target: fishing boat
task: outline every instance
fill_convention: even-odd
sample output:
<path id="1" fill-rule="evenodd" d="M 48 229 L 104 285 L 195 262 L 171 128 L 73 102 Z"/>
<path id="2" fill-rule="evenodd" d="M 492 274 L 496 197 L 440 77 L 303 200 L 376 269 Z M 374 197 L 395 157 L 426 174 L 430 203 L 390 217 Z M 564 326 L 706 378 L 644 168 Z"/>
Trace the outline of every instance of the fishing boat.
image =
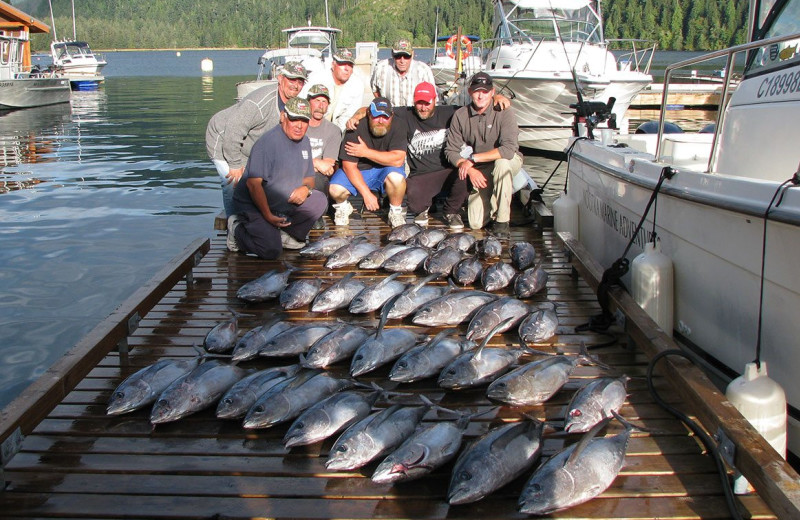
<path id="1" fill-rule="evenodd" d="M 571 105 L 579 101 L 608 103 L 611 99 L 615 100 L 611 110 L 617 124 L 625 131 L 624 115 L 634 96 L 653 81 L 649 72 L 654 46 L 635 40 L 605 40 L 599 0 L 494 0 L 493 38 L 481 41 L 485 56 L 482 69 L 493 77 L 498 92 L 513 99 L 520 129 L 519 141 L 522 146 L 545 151 L 562 151 L 572 133 Z M 623 46 L 626 50 L 617 57 L 610 49 Z"/>
<path id="2" fill-rule="evenodd" d="M 333 54 L 336 50 L 336 39 L 342 30 L 327 26 L 312 26 L 309 20 L 308 26 L 287 28 L 282 31 L 286 37 L 286 46 L 274 49 L 267 49 L 258 60 L 258 71 L 256 79 L 237 83 L 237 97 L 241 98 L 260 87 L 276 79 L 280 68 L 287 62 L 301 62 L 309 73 L 324 69 L 330 66 Z"/>
<path id="3" fill-rule="evenodd" d="M 50 48 L 53 66 L 58 70 L 61 76 L 69 79 L 73 90 L 94 90 L 105 80 L 100 71 L 107 63 L 103 55 L 93 52 L 86 41 L 64 40 L 51 42 Z"/>
<path id="4" fill-rule="evenodd" d="M 70 102 L 70 90 L 69 81 L 60 77 L 51 71 L 39 71 L 31 67 L 30 53 L 29 34 L 27 27 L 19 27 L 15 29 L 0 29 L 0 44 L 3 50 L 3 58 L 0 62 L 0 108 L 23 108 Z M 5 14 L 5 6 L 0 6 L 0 13 Z"/>
<path id="5" fill-rule="evenodd" d="M 751 4 L 749 42 L 667 66 L 663 90 L 668 93 L 673 72 L 696 67 L 700 62 L 722 57 L 731 71 L 736 62 L 745 64 L 737 89 L 728 97 L 729 83 L 725 82 L 714 133 L 664 133 L 667 95 L 662 105 L 659 133 L 647 135 L 617 135 L 601 131 L 600 139 L 577 139 L 570 154 L 566 206 L 575 205 L 578 219 L 571 232 L 603 267 L 610 268 L 629 246 L 627 261 L 633 260 L 649 244 L 655 243 L 674 265 L 674 294 L 673 317 L 662 326 L 682 344 L 705 358 L 722 385 L 742 373 L 748 361 L 766 365 L 770 377 L 784 388 L 788 408 L 788 451 L 800 454 L 800 350 L 797 346 L 800 328 L 796 315 L 800 306 L 800 282 L 795 263 L 800 253 L 800 209 L 798 131 L 792 122 L 800 112 L 800 3 L 796 0 L 778 0 Z M 653 196 L 656 201 L 651 212 L 646 211 Z M 632 282 L 629 273 L 622 282 Z"/>

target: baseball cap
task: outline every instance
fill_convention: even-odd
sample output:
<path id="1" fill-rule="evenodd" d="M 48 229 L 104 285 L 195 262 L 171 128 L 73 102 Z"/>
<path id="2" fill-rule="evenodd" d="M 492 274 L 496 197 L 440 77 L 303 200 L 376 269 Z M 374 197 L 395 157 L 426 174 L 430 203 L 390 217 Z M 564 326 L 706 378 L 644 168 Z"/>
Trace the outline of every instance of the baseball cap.
<path id="1" fill-rule="evenodd" d="M 437 97 L 437 93 L 434 85 L 429 82 L 421 82 L 416 86 L 414 93 L 414 102 L 421 101 L 428 103 L 433 102 Z"/>
<path id="2" fill-rule="evenodd" d="M 381 116 L 392 117 L 392 104 L 387 98 L 383 97 L 376 97 L 371 103 L 369 107 L 370 112 L 373 117 L 377 117 Z"/>
<path id="3" fill-rule="evenodd" d="M 488 91 L 493 89 L 493 82 L 491 76 L 484 72 L 477 72 L 471 79 L 469 85 L 469 90 L 471 91 L 484 90 Z"/>
<path id="4" fill-rule="evenodd" d="M 392 50 L 392 54 L 404 54 L 409 56 L 413 56 L 413 48 L 411 42 L 407 39 L 400 39 L 393 45 Z"/>
<path id="5" fill-rule="evenodd" d="M 311 100 L 313 98 L 321 96 L 325 96 L 330 102 L 330 96 L 328 88 L 322 84 L 314 84 L 309 90 L 307 94 L 307 99 Z"/>
<path id="6" fill-rule="evenodd" d="M 282 67 L 280 74 L 288 78 L 294 79 L 295 78 L 301 78 L 306 81 L 307 77 L 307 70 L 301 63 L 297 62 L 288 62 Z"/>
<path id="7" fill-rule="evenodd" d="M 289 116 L 296 119 L 304 119 L 307 121 L 311 119 L 311 110 L 308 101 L 299 97 L 293 97 L 286 101 L 284 108 L 284 112 Z"/>
<path id="8" fill-rule="evenodd" d="M 334 61 L 341 63 L 347 63 L 354 64 L 355 60 L 353 53 L 349 49 L 345 48 L 339 48 L 333 55 Z"/>

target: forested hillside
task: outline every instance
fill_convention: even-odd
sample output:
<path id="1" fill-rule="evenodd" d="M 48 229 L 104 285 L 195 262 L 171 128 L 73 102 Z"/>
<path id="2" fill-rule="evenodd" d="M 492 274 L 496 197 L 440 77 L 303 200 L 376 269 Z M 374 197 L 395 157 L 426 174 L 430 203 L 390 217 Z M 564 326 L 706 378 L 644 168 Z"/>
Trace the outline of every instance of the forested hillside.
<path id="1" fill-rule="evenodd" d="M 281 28 L 306 24 L 308 20 L 317 25 L 325 25 L 325 0 L 74 0 L 77 19 L 77 35 L 98 49 L 142 48 L 232 47 L 263 47 L 281 45 Z M 604 0 L 601 5 L 606 23 L 606 38 L 641 38 L 657 42 L 660 49 L 689 50 L 715 49 L 744 41 L 745 33 L 747 2 L 731 0 Z M 378 41 L 382 47 L 401 37 L 411 38 L 419 46 L 431 46 L 435 30 L 437 6 L 439 10 L 439 34 L 449 34 L 461 26 L 464 32 L 485 37 L 491 36 L 492 4 L 490 0 L 328 0 L 330 25 L 343 29 L 342 44 L 352 46 L 355 41 Z M 56 29 L 58 37 L 72 37 L 71 4 L 69 0 L 52 0 Z M 11 4 L 50 24 L 48 0 L 12 0 Z M 34 49 L 47 48 L 49 35 L 34 38 Z"/>

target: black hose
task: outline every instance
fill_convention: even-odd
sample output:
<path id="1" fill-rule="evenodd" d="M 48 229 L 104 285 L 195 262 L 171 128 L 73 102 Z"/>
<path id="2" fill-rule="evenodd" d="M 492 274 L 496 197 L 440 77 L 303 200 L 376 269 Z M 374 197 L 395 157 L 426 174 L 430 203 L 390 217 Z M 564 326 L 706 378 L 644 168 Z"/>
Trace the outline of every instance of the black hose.
<path id="1" fill-rule="evenodd" d="M 655 401 L 663 408 L 684 423 L 701 441 L 711 455 L 716 465 L 720 478 L 727 505 L 733 519 L 737 520 L 744 519 L 736 506 L 734 494 L 730 484 L 724 462 L 716 444 L 710 436 L 694 421 L 685 414 L 663 401 L 656 391 L 653 381 L 653 371 L 657 362 L 664 357 L 672 355 L 679 356 L 693 362 L 692 358 L 680 349 L 673 349 L 658 353 L 650 362 L 647 372 L 647 380 L 648 388 Z"/>

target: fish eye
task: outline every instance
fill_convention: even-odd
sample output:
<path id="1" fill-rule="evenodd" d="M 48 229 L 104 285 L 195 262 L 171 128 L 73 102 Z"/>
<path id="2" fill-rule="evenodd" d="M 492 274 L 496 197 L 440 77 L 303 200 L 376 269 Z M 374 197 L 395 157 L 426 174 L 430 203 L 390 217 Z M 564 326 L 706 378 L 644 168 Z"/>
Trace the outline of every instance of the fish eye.
<path id="1" fill-rule="evenodd" d="M 295 425 L 297 429 L 303 429 L 304 427 L 304 423 L 300 422 Z"/>
<path id="2" fill-rule="evenodd" d="M 223 403 L 228 405 L 232 404 L 233 400 L 232 399 L 228 397 L 228 398 L 223 399 Z"/>
<path id="3" fill-rule="evenodd" d="M 573 417 L 578 417 L 582 416 L 582 412 L 578 409 L 574 409 L 570 411 L 570 416 Z"/>
<path id="4" fill-rule="evenodd" d="M 347 452 L 348 449 L 346 445 L 342 445 L 337 448 L 337 451 L 343 453 Z"/>
<path id="5" fill-rule="evenodd" d="M 456 373 L 455 369 L 450 369 L 445 372 L 449 375 L 455 375 Z"/>
<path id="6" fill-rule="evenodd" d="M 363 359 L 363 355 L 360 354 L 354 357 L 355 360 L 359 360 Z"/>
<path id="7" fill-rule="evenodd" d="M 540 492 L 542 488 L 540 484 L 536 483 L 534 483 L 528 488 L 532 491 L 538 493 Z"/>
<path id="8" fill-rule="evenodd" d="M 459 476 L 461 480 L 471 480 L 472 476 L 471 473 L 470 473 L 466 471 L 462 471 Z"/>
<path id="9" fill-rule="evenodd" d="M 117 398 L 122 398 L 124 397 L 124 393 L 120 391 L 121 392 L 115 392 L 114 397 Z"/>
<path id="10" fill-rule="evenodd" d="M 400 368 L 407 368 L 407 363 L 405 361 L 401 361 L 397 363 L 397 366 Z"/>
<path id="11" fill-rule="evenodd" d="M 255 412 L 260 413 L 264 412 L 264 407 L 261 405 L 257 406 L 254 409 Z"/>
<path id="12" fill-rule="evenodd" d="M 168 403 L 167 400 L 163 399 L 161 399 L 158 401 L 158 405 L 161 406 L 167 406 Z"/>

